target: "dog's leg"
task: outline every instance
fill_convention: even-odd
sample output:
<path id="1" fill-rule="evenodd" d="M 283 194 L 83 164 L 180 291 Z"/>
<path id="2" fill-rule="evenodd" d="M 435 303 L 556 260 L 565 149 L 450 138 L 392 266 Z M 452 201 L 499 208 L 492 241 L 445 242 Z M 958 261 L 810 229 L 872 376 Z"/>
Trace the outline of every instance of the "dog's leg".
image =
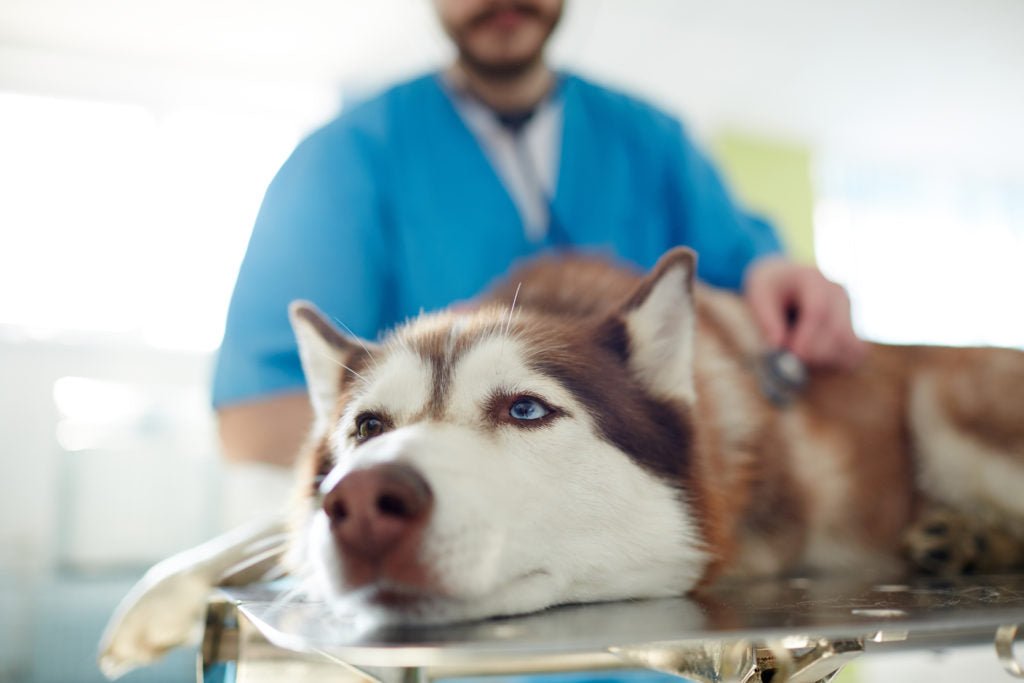
<path id="1" fill-rule="evenodd" d="M 906 548 L 913 564 L 919 569 L 938 574 L 998 572 L 1024 568 L 1024 432 L 1024 353 L 1000 349 L 928 349 L 919 370 L 911 379 L 909 414 L 920 490 L 929 502 L 906 535 Z"/>
<path id="2" fill-rule="evenodd" d="M 261 579 L 274 569 L 284 551 L 285 519 L 277 517 L 238 528 L 163 561 L 151 568 L 122 601 L 109 621 L 100 643 L 99 658 L 100 668 L 107 677 L 114 678 L 135 667 L 152 662 L 171 649 L 186 643 L 197 633 L 209 593 L 217 585 L 240 585 Z"/>

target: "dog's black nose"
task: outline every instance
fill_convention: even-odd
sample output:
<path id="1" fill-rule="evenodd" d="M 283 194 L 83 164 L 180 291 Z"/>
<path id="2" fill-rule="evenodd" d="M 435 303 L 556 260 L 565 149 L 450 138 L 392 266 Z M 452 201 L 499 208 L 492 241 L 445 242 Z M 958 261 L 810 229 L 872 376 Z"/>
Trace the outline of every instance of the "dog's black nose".
<path id="1" fill-rule="evenodd" d="M 330 521 L 331 530 L 343 553 L 371 560 L 383 557 L 415 530 L 422 528 L 432 509 L 433 497 L 430 487 L 420 473 L 410 465 L 397 463 L 386 463 L 348 472 L 323 498 L 323 508 Z"/>

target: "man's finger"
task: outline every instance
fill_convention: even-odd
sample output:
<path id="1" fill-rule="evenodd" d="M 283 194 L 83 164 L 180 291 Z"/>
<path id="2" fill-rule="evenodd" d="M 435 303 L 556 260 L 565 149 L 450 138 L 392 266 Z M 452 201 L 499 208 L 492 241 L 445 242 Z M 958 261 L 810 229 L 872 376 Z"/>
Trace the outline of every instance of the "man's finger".
<path id="1" fill-rule="evenodd" d="M 747 292 L 748 304 L 765 341 L 769 348 L 782 348 L 785 341 L 787 326 L 785 311 L 785 303 L 783 293 L 772 287 L 756 287 Z"/>
<path id="2" fill-rule="evenodd" d="M 800 341 L 801 347 L 794 342 L 794 352 L 806 362 L 813 365 L 835 366 L 852 369 L 858 365 L 866 352 L 866 348 L 853 330 L 849 314 L 849 301 L 843 289 L 837 286 L 829 295 L 825 296 L 819 324 L 815 327 L 809 326 L 801 330 L 804 334 Z"/>
<path id="3" fill-rule="evenodd" d="M 830 316 L 826 297 L 823 291 L 819 289 L 803 290 L 803 295 L 796 305 L 796 324 L 786 346 L 803 361 L 814 363 L 818 354 L 818 346 L 828 332 L 830 324 Z"/>
<path id="4" fill-rule="evenodd" d="M 832 318 L 823 327 L 819 335 L 813 340 L 812 348 L 809 352 L 809 361 L 816 365 L 844 366 L 847 359 L 847 354 L 849 349 L 848 338 L 841 321 Z"/>

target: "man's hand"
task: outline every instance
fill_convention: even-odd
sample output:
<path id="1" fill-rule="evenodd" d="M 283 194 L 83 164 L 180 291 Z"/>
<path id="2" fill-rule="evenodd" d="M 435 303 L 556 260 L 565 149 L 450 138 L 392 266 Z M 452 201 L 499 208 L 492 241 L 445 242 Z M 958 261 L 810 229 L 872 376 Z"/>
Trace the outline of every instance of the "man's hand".
<path id="1" fill-rule="evenodd" d="M 850 312 L 850 300 L 844 288 L 826 279 L 820 271 L 813 267 L 801 265 L 780 257 L 769 257 L 754 262 L 747 270 L 744 280 L 744 296 L 769 347 L 789 350 L 810 366 L 852 368 L 860 363 L 866 352 L 866 346 L 853 331 Z"/>

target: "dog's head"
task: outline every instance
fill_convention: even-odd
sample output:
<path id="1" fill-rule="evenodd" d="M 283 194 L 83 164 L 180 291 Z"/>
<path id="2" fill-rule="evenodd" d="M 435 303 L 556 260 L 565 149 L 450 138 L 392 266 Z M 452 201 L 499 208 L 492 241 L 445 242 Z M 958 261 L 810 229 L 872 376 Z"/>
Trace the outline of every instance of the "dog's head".
<path id="1" fill-rule="evenodd" d="M 305 490 L 309 497 L 297 541 L 298 550 L 323 598 L 378 613 L 389 621 L 439 622 L 527 612 L 562 603 L 673 595 L 690 590 L 708 563 L 688 482 L 692 432 L 689 414 L 693 401 L 693 253 L 682 249 L 670 252 L 607 315 L 557 316 L 529 309 L 490 305 L 469 313 L 447 312 L 419 317 L 376 345 L 340 333 L 307 303 L 293 304 L 291 315 L 316 417 L 314 461 Z"/>

